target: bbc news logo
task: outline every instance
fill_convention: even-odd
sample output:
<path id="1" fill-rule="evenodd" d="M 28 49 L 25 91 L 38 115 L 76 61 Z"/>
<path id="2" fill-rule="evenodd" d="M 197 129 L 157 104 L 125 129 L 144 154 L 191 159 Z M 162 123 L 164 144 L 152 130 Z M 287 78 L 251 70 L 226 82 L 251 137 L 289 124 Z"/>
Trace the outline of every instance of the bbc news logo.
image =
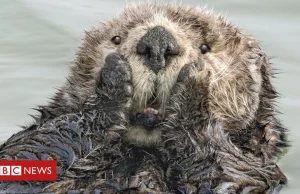
<path id="1" fill-rule="evenodd" d="M 0 180 L 12 180 L 10 181 L 19 180 L 27 180 L 44 181 L 51 181 L 56 180 L 56 165 L 57 165 L 55 160 L 0 160 Z"/>
<path id="2" fill-rule="evenodd" d="M 37 174 L 48 174 L 48 175 L 52 173 L 51 167 L 31 167 L 13 166 L 0 166 L 0 176 L 11 176 L 9 175 L 16 176 L 22 176 L 22 174 L 34 175 Z"/>

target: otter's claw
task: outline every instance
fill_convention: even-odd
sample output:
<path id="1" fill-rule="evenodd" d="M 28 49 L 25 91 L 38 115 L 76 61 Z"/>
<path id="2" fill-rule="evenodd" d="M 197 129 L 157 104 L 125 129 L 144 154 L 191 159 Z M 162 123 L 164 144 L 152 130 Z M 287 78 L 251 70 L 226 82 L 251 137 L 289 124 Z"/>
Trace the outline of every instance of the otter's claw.
<path id="1" fill-rule="evenodd" d="M 85 110 L 97 110 L 101 116 L 102 120 L 99 124 L 102 128 L 109 128 L 114 125 L 123 125 L 129 118 L 129 113 L 132 103 L 133 88 L 131 84 L 131 70 L 129 65 L 123 57 L 117 53 L 113 53 L 108 55 L 105 60 L 105 63 L 99 74 L 99 78 L 96 83 L 96 95 L 93 95 L 90 97 L 85 105 Z"/>

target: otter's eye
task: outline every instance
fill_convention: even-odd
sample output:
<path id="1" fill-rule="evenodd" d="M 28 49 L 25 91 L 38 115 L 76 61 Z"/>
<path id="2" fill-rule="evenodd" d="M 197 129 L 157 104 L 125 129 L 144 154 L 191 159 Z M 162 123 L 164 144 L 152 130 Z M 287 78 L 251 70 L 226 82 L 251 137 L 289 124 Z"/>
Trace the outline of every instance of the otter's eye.
<path id="1" fill-rule="evenodd" d="M 206 44 L 202 44 L 200 47 L 200 50 L 202 54 L 205 54 L 210 51 L 210 47 Z"/>
<path id="2" fill-rule="evenodd" d="M 114 36 L 111 40 L 114 44 L 119 45 L 121 42 L 121 37 L 119 36 Z"/>

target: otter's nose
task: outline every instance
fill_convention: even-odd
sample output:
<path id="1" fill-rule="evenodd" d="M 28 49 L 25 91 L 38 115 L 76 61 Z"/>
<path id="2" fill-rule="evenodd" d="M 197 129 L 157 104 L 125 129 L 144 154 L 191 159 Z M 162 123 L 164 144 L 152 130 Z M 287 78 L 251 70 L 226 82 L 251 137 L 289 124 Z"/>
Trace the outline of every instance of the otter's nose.
<path id="1" fill-rule="evenodd" d="M 150 69 L 154 71 L 156 73 L 167 65 L 168 60 L 170 56 L 178 55 L 179 51 L 179 48 L 177 43 L 173 36 L 164 27 L 158 26 L 153 28 L 147 33 L 147 34 L 142 37 L 137 46 L 137 53 L 145 56 L 145 58 L 146 62 Z"/>

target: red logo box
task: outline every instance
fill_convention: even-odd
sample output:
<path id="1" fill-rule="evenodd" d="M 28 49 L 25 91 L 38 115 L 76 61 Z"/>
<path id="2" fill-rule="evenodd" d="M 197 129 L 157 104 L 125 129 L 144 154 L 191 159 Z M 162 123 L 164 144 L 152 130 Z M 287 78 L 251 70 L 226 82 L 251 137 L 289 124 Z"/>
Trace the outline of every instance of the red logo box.
<path id="1" fill-rule="evenodd" d="M 24 180 L 47 181 L 51 181 L 56 180 L 57 169 L 57 162 L 54 160 L 0 160 L 0 180 L 7 180 L 11 181 L 20 180 Z"/>

